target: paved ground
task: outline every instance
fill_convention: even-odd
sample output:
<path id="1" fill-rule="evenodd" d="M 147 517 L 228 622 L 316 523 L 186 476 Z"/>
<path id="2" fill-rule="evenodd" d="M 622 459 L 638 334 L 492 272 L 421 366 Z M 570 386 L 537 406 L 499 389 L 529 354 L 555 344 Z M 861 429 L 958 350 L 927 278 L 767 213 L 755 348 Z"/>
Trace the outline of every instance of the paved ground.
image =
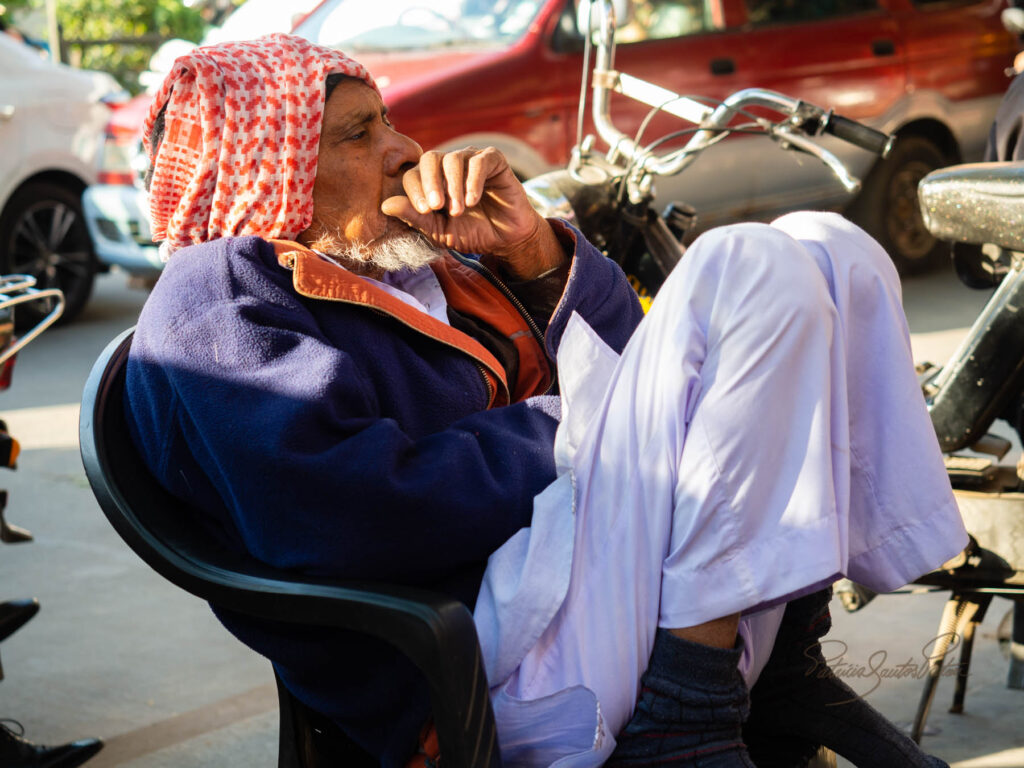
<path id="1" fill-rule="evenodd" d="M 273 766 L 276 747 L 276 697 L 269 665 L 226 635 L 204 604 L 173 588 L 142 564 L 124 545 L 103 518 L 87 486 L 77 449 L 77 401 L 92 362 L 109 339 L 134 322 L 146 294 L 125 289 L 123 276 L 108 276 L 99 281 L 96 296 L 81 318 L 70 326 L 49 330 L 20 354 L 11 390 L 0 395 L 0 408 L 25 448 L 18 471 L 3 478 L 10 493 L 8 519 L 33 530 L 34 543 L 0 547 L 0 579 L 6 596 L 37 596 L 42 606 L 39 616 L 0 647 L 7 679 L 0 685 L 0 716 L 17 717 L 35 741 L 58 742 L 89 734 L 106 739 L 107 747 L 89 766 Z"/>
<path id="2" fill-rule="evenodd" d="M 0 716 L 17 717 L 36 741 L 57 742 L 85 735 L 103 736 L 108 746 L 89 766 L 142 768 L 276 765 L 276 702 L 269 665 L 240 646 L 220 628 L 205 605 L 170 587 L 138 561 L 107 526 L 87 487 L 76 449 L 77 400 L 92 360 L 116 332 L 132 323 L 145 295 L 125 290 L 121 277 L 101 279 L 96 298 L 84 316 L 72 326 L 48 332 L 20 355 L 12 389 L 0 395 L 0 410 L 25 447 L 20 469 L 0 479 L 11 492 L 9 519 L 34 531 L 36 542 L 0 548 L 0 578 L 4 597 L 38 596 L 43 606 L 39 616 L 0 647 L 7 679 L 0 685 Z M 851 684 L 896 721 L 911 720 L 921 685 L 905 662 L 923 664 L 922 650 L 935 632 L 943 600 L 942 595 L 882 597 L 859 614 L 847 615 L 836 607 L 833 653 Z M 978 639 L 965 716 L 946 714 L 953 684 L 946 679 L 940 689 L 924 746 L 963 768 L 1024 766 L 1024 692 L 1005 689 L 1006 666 L 993 635 L 1007 603 L 994 605 Z M 906 293 L 918 356 L 942 360 L 968 324 L 981 298 L 942 275 L 907 282 Z M 905 678 L 893 679 L 898 664 Z"/>

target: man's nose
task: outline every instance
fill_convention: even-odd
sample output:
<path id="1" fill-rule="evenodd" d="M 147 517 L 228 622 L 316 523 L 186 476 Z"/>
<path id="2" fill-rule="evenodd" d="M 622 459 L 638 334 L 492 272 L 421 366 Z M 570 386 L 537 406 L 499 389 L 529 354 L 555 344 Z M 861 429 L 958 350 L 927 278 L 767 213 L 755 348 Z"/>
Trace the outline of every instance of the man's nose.
<path id="1" fill-rule="evenodd" d="M 417 163 L 423 151 L 416 141 L 402 133 L 393 130 L 390 135 L 385 157 L 385 172 L 392 177 L 403 173 Z"/>

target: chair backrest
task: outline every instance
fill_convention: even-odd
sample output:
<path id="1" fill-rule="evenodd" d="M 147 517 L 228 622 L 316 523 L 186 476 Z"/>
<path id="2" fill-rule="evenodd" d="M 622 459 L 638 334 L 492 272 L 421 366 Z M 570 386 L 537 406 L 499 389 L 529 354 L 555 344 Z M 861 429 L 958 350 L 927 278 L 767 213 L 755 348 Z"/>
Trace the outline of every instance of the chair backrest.
<path id="1" fill-rule="evenodd" d="M 301 624 L 339 627 L 368 634 L 391 643 L 423 672 L 430 687 L 434 721 L 446 766 L 453 768 L 500 767 L 494 722 L 475 626 L 465 605 L 427 591 L 387 585 L 339 583 L 274 569 L 251 557 L 225 549 L 199 525 L 181 523 L 190 517 L 187 506 L 163 489 L 145 466 L 130 436 L 123 396 L 126 366 L 132 333 L 130 328 L 111 342 L 97 360 L 85 386 L 80 419 L 81 452 L 86 474 L 101 508 L 116 531 L 147 564 L 177 586 L 224 609 L 257 617 Z"/>

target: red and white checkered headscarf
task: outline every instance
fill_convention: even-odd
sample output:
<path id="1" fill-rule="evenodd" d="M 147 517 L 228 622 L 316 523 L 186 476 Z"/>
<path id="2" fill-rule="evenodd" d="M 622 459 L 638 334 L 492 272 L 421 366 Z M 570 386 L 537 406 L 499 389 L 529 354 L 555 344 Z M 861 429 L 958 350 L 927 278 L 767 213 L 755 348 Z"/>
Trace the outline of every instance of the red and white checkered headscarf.
<path id="1" fill-rule="evenodd" d="M 315 45 L 300 37 L 276 34 L 255 40 L 202 47 L 178 59 L 155 97 L 144 125 L 144 142 L 151 157 L 150 135 L 156 117 L 166 104 L 164 135 L 153 163 L 150 198 L 154 240 L 164 242 L 161 251 L 165 258 L 179 248 L 226 236 L 257 235 L 261 237 L 295 239 L 312 221 L 312 195 L 324 107 L 326 75 L 338 72 L 361 79 L 376 90 L 374 81 L 364 67 L 341 52 Z"/>

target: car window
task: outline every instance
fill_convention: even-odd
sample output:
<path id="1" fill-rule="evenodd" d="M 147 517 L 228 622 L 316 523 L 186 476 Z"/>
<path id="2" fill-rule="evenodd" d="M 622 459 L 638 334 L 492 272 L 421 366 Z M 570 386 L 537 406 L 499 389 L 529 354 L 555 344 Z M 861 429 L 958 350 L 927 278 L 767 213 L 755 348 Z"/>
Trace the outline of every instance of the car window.
<path id="1" fill-rule="evenodd" d="M 322 45 L 354 51 L 418 50 L 467 46 L 506 45 L 520 37 L 535 17 L 541 6 L 541 0 L 409 0 L 333 0 L 322 5 L 294 29 L 293 33 Z"/>
<path id="2" fill-rule="evenodd" d="M 877 0 L 746 0 L 749 21 L 755 25 L 788 22 L 810 21 L 844 16 L 877 9 L 878 5 Z"/>
<path id="3" fill-rule="evenodd" d="M 621 24 L 616 32 L 616 43 L 633 43 L 651 40 L 669 39 L 713 30 L 717 28 L 712 10 L 712 0 L 628 0 L 624 4 L 626 11 L 626 22 Z"/>
<path id="4" fill-rule="evenodd" d="M 203 38 L 201 45 L 207 45 L 236 40 L 250 40 L 275 32 L 290 32 L 298 19 L 302 18 L 318 5 L 318 0 L 247 0 L 243 4 L 235 9 L 221 26 L 209 29 Z"/>

